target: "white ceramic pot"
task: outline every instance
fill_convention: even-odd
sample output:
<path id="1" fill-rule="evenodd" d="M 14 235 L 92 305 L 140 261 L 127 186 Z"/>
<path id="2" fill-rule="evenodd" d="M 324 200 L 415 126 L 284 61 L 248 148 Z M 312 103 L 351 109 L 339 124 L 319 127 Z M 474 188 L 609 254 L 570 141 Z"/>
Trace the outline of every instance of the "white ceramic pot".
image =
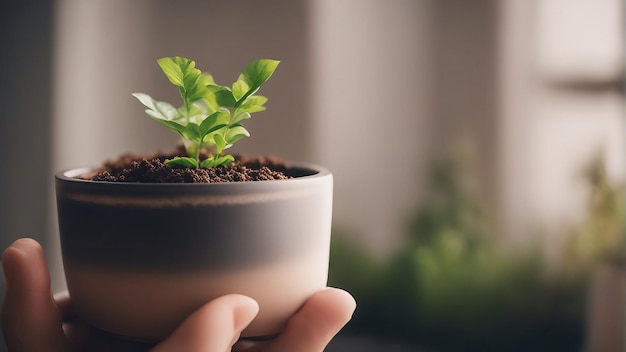
<path id="1" fill-rule="evenodd" d="M 238 293 L 253 297 L 260 305 L 260 313 L 241 336 L 250 338 L 269 336 L 279 333 L 290 316 L 294 314 L 309 296 L 327 284 L 332 206 L 332 174 L 326 169 L 313 165 L 295 164 L 293 168 L 298 177 L 287 180 L 201 184 L 160 184 L 97 182 L 77 178 L 90 170 L 78 169 L 57 173 L 56 178 L 57 203 L 63 260 L 68 288 L 77 314 L 95 327 L 108 332 L 137 340 L 157 341 L 167 336 L 192 312 L 210 300 L 225 294 Z"/>

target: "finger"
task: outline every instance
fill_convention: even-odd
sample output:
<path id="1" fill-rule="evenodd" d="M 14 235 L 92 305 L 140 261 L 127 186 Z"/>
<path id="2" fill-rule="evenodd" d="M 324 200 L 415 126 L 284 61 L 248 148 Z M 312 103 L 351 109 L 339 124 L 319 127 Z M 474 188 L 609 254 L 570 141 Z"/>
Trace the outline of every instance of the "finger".
<path id="1" fill-rule="evenodd" d="M 32 352 L 45 351 L 65 351 L 66 343 L 62 328 L 61 316 L 52 297 L 50 289 L 50 278 L 42 247 L 37 242 L 31 239 L 19 239 L 4 251 L 2 257 L 2 264 L 7 285 L 2 316 L 5 338 L 9 351 L 14 352 L 28 351 Z"/>
<path id="2" fill-rule="evenodd" d="M 73 314 L 73 310 L 69 294 L 67 290 L 54 294 L 53 298 L 60 314 L 63 320 L 71 318 Z"/>
<path id="3" fill-rule="evenodd" d="M 163 342 L 154 348 L 151 352 L 220 352 L 229 351 L 239 337 L 241 332 L 253 319 L 257 315 L 259 308 L 257 302 L 248 297 L 234 294 L 220 297 L 208 303 L 192 314 Z"/>
<path id="4" fill-rule="evenodd" d="M 55 294 L 53 298 L 63 322 L 62 326 L 67 344 L 75 349 L 84 349 L 88 346 L 91 329 L 86 323 L 75 317 L 71 300 L 68 291 L 63 291 Z"/>
<path id="5" fill-rule="evenodd" d="M 268 345 L 264 351 L 271 352 L 291 351 L 296 352 L 321 352 L 330 341 L 351 318 L 356 307 L 356 303 L 353 297 L 345 291 L 333 288 L 328 288 L 315 293 L 289 321 L 285 329 L 275 341 Z"/>

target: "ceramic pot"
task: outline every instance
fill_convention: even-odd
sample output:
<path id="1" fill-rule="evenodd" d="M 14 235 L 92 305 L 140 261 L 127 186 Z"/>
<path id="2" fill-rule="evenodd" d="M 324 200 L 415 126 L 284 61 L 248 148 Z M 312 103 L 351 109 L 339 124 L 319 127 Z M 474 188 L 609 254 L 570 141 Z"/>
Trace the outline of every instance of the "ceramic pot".
<path id="1" fill-rule="evenodd" d="M 57 205 L 63 261 L 67 284 L 77 315 L 99 329 L 136 340 L 157 341 L 167 336 L 190 314 L 204 304 L 221 295 L 237 293 L 253 297 L 261 305 L 259 314 L 241 337 L 271 336 L 280 332 L 289 317 L 294 314 L 308 297 L 327 284 L 332 206 L 332 174 L 326 169 L 313 165 L 295 164 L 294 169 L 299 176 L 288 180 L 200 184 L 160 184 L 97 182 L 77 178 L 90 170 L 78 169 L 57 173 L 56 178 Z"/>

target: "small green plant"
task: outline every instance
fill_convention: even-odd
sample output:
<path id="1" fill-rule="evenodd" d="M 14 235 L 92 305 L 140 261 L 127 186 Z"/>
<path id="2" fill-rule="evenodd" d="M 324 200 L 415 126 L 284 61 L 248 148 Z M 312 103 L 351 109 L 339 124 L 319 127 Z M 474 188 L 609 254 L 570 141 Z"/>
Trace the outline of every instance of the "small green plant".
<path id="1" fill-rule="evenodd" d="M 187 156 L 181 156 L 168 160 L 167 164 L 193 168 L 210 168 L 228 165 L 235 158 L 231 155 L 222 155 L 223 151 L 242 138 L 251 135 L 242 125 L 242 121 L 251 118 L 251 114 L 265 110 L 264 104 L 268 101 L 267 97 L 255 95 L 262 84 L 267 81 L 277 68 L 279 61 L 267 59 L 258 60 L 249 64 L 230 87 L 217 85 L 210 74 L 195 68 L 195 61 L 182 57 L 167 57 L 157 60 L 158 64 L 171 83 L 178 88 L 184 104 L 178 108 L 166 102 L 157 101 L 145 93 L 131 94 L 148 108 L 144 111 L 152 118 L 180 135 L 187 151 Z M 200 160 L 201 150 L 211 148 L 215 151 L 207 159 Z"/>

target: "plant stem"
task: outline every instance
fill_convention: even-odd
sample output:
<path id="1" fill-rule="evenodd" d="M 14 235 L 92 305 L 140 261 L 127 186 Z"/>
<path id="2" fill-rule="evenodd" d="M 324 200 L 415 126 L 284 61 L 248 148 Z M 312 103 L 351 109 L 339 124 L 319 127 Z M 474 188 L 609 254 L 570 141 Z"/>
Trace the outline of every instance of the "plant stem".
<path id="1" fill-rule="evenodd" d="M 187 125 L 190 121 L 190 109 L 188 100 L 185 92 L 183 88 L 181 87 L 179 87 L 179 91 L 181 96 L 183 100 L 185 113 L 186 121 Z"/>
<path id="2" fill-rule="evenodd" d="M 200 154 L 200 145 L 197 145 L 194 152 L 195 155 L 194 156 L 199 166 L 200 162 L 199 156 Z"/>

